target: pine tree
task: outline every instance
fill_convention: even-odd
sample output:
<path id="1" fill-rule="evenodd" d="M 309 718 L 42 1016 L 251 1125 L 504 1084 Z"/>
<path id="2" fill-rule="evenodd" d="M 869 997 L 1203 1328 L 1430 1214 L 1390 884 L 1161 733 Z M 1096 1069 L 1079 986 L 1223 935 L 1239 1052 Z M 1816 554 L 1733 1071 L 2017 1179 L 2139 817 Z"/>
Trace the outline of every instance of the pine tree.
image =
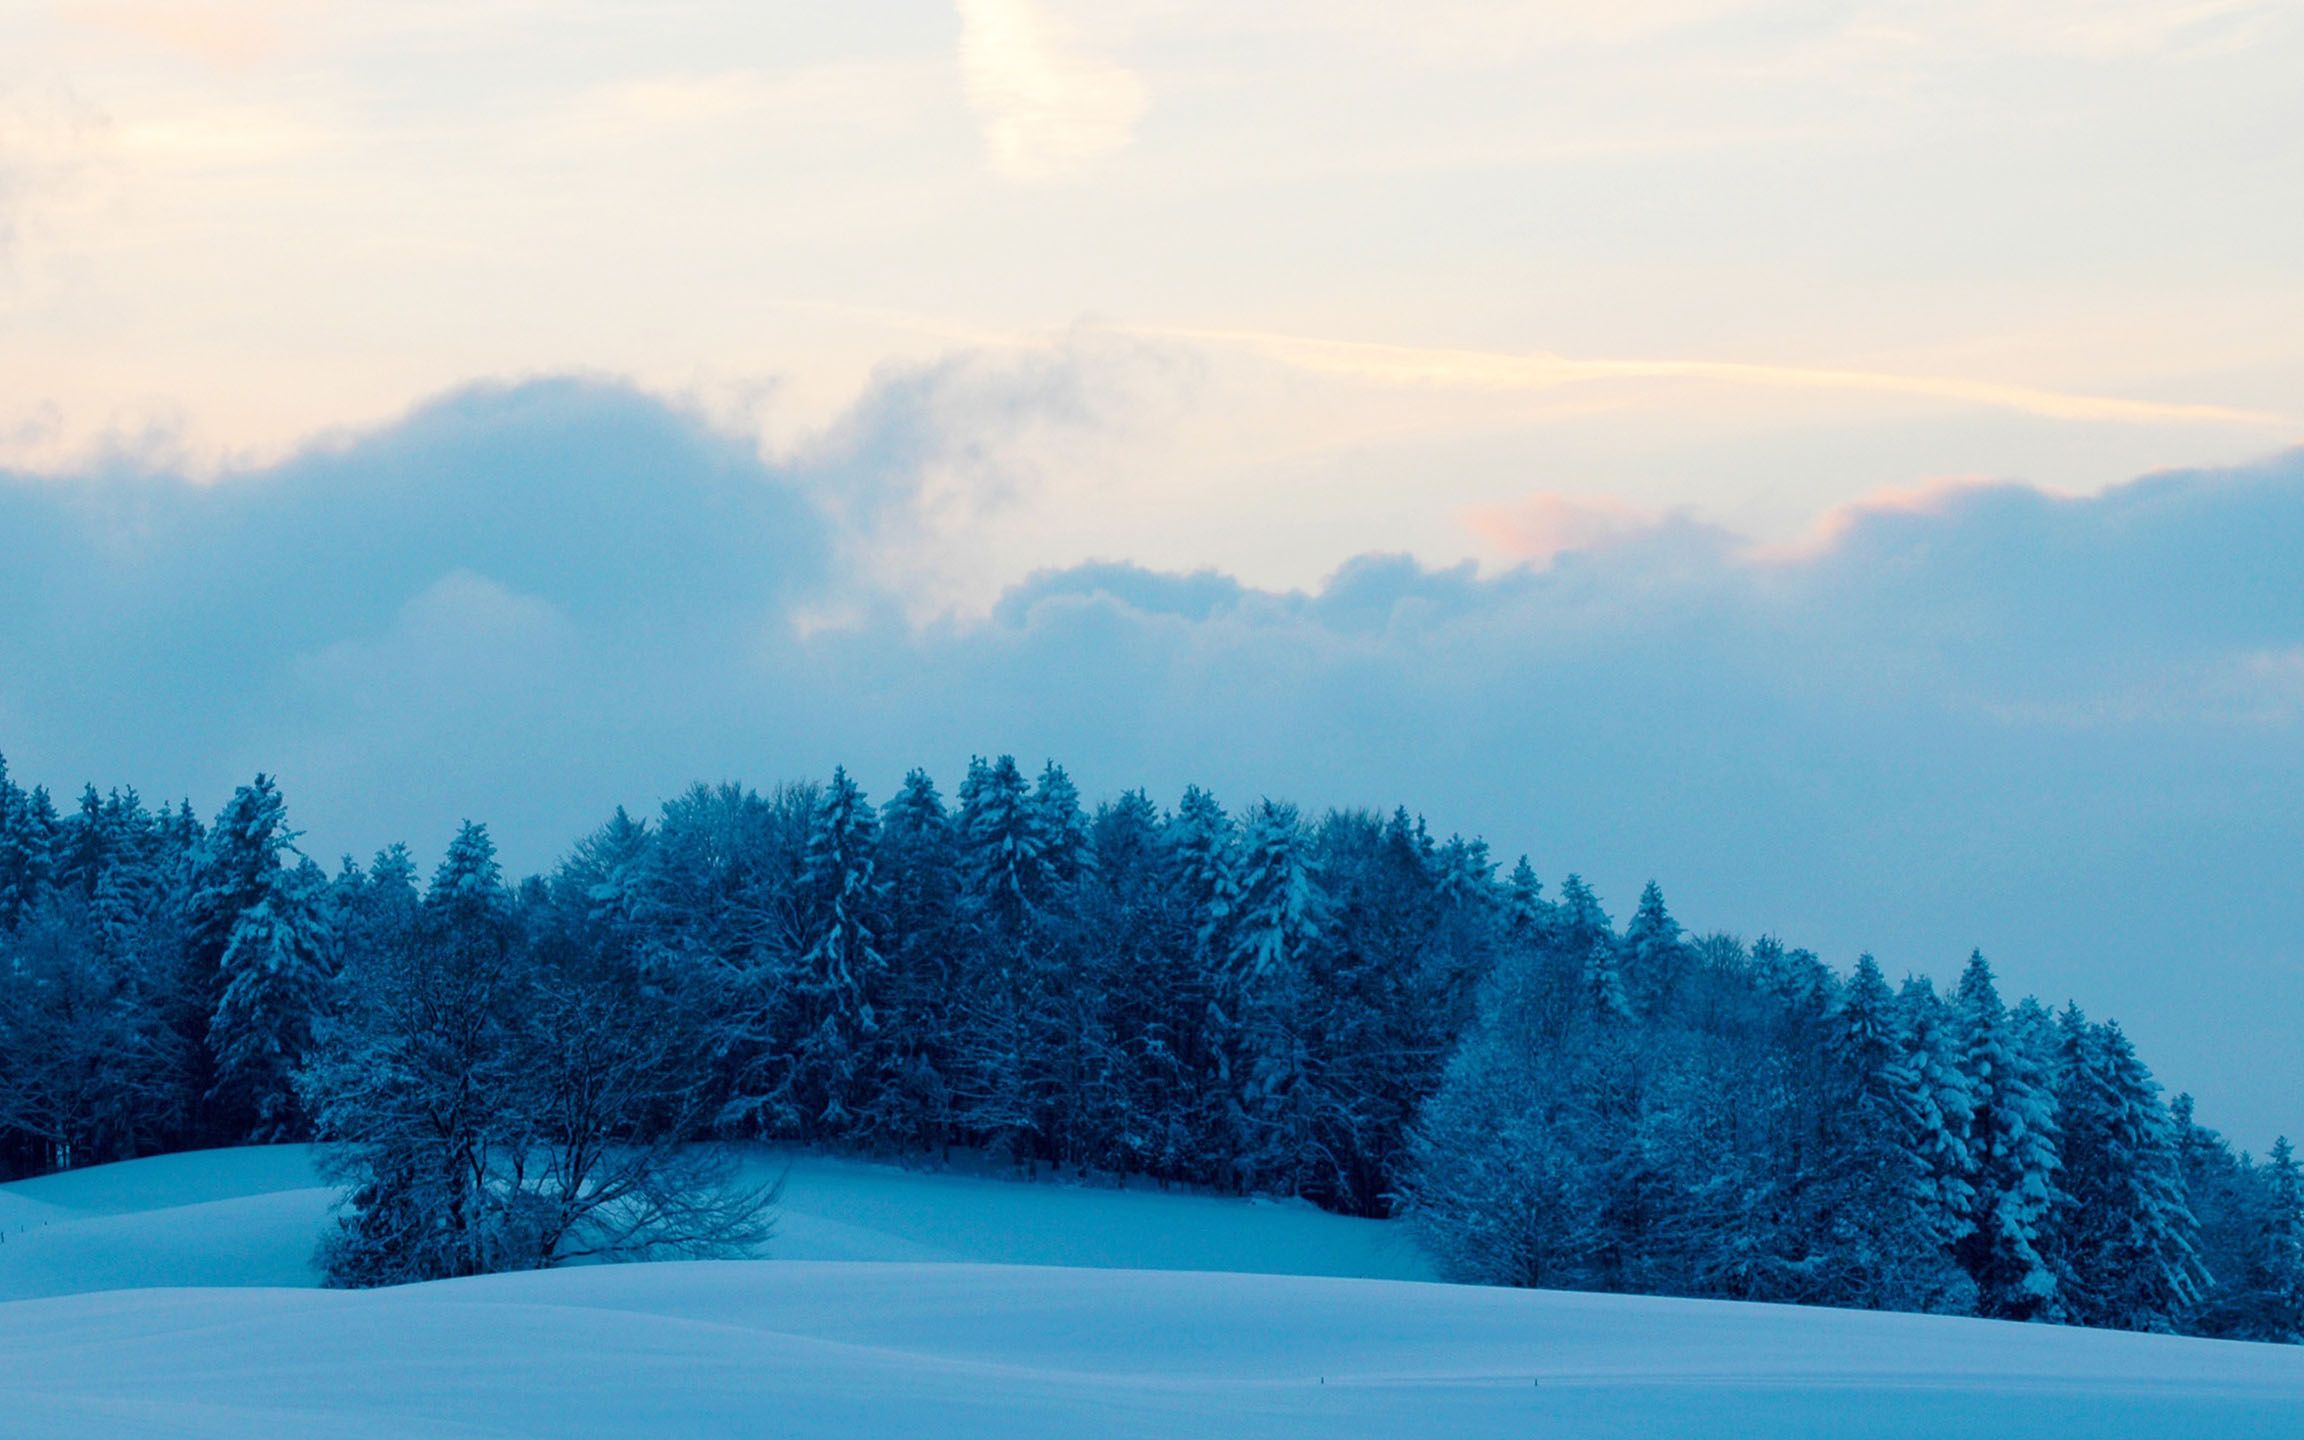
<path id="1" fill-rule="evenodd" d="M 1605 1021 L 1630 1022 L 1635 1011 L 1622 972 L 1622 959 L 1617 942 L 1600 938 L 1594 941 L 1585 956 L 1584 971 L 1585 990 L 1593 1013 Z"/>
<path id="2" fill-rule="evenodd" d="M 2264 1214 L 2254 1239 L 2259 1258 L 2254 1266 L 2264 1336 L 2293 1343 L 2304 1341 L 2304 1169 L 2286 1136 L 2277 1138 L 2262 1168 Z"/>
<path id="3" fill-rule="evenodd" d="M 1494 902 L 1494 865 L 1485 841 L 1452 834 L 1437 852 L 1433 889 L 1442 904 L 1454 909 L 1488 905 Z"/>
<path id="4" fill-rule="evenodd" d="M 969 907 L 988 923 L 1011 934 L 1017 932 L 1044 894 L 1046 878 L 1041 832 L 1028 787 L 1012 756 L 1003 755 L 994 763 L 973 759 L 961 793 L 960 838 Z"/>
<path id="5" fill-rule="evenodd" d="M 2075 1004 L 2064 1012 L 2057 1088 L 2061 1134 L 2062 1186 L 2055 1249 L 2067 1314 L 2079 1324 L 2168 1332 L 2199 1299 L 2203 1277 L 2196 1248 L 2197 1225 L 2186 1200 L 2174 1128 L 2159 1098 L 2159 1089 L 2117 1025 L 2090 1025 Z"/>
<path id="6" fill-rule="evenodd" d="M 1815 1185 L 1822 1191 L 1816 1222 L 1825 1263 L 1820 1298 L 1878 1308 L 1963 1312 L 1973 1307 L 1974 1287 L 1951 1261 L 1946 1206 L 1939 1187 L 1946 1102 L 1924 1081 L 1923 1059 L 1907 1049 L 1902 1008 L 1871 955 L 1864 954 L 1842 992 L 1827 1043 L 1832 1068 L 1831 1093 L 1824 1113 L 1827 1132 Z"/>
<path id="7" fill-rule="evenodd" d="M 1250 813 L 1240 840 L 1230 952 L 1217 987 L 1217 1048 L 1237 1090 L 1233 1164 L 1246 1184 L 1274 1184 L 1294 1192 L 1318 1166 L 1314 1137 L 1329 1105 L 1307 1037 L 1317 1022 L 1312 1010 L 1320 1002 L 1309 966 L 1329 919 L 1329 900 L 1321 887 L 1294 807 L 1265 800 Z"/>
<path id="8" fill-rule="evenodd" d="M 1231 960 L 1236 983 L 1244 989 L 1292 968 L 1326 919 L 1326 897 L 1319 884 L 1295 807 L 1265 800 L 1251 814 L 1241 837 L 1236 878 L 1238 891 L 1232 935 Z"/>
<path id="9" fill-rule="evenodd" d="M 1554 907 L 1555 943 L 1563 953 L 1572 956 L 1581 963 L 1597 944 L 1604 941 L 1614 945 L 1616 938 L 1612 923 L 1593 893 L 1578 874 L 1571 873 L 1562 884 L 1561 897 Z"/>
<path id="10" fill-rule="evenodd" d="M 1188 787 L 1168 828 L 1168 842 L 1176 857 L 1179 887 L 1192 915 L 1193 938 L 1203 963 L 1213 968 L 1216 957 L 1228 942 L 1239 891 L 1235 861 L 1235 832 L 1231 819 L 1213 796 L 1197 787 Z"/>
<path id="11" fill-rule="evenodd" d="M 854 1124 L 853 1106 L 862 1102 L 861 1087 L 878 1068 L 869 1048 L 879 1025 L 873 1006 L 884 966 L 880 943 L 885 886 L 876 877 L 879 817 L 844 768 L 837 768 L 819 803 L 798 886 L 811 932 L 797 980 L 801 1024 L 792 1086 L 805 1133 L 843 1134 Z"/>
<path id="12" fill-rule="evenodd" d="M 222 958 L 223 990 L 206 1038 L 218 1072 L 210 1097 L 223 1114 L 243 1117 L 243 1138 L 260 1144 L 301 1137 L 305 1127 L 294 1081 L 311 1051 L 314 1026 L 324 1010 L 333 970 L 324 905 L 326 881 L 309 860 L 272 872 L 265 897 L 239 915 Z"/>
<path id="13" fill-rule="evenodd" d="M 1969 1134 L 1974 1194 L 1970 1233 L 1959 1242 L 1958 1254 L 1977 1286 L 1981 1313 L 2003 1319 L 2053 1319 L 2060 1313 L 2055 1272 L 2043 1253 L 2057 1205 L 2058 1140 L 2053 1097 L 1998 995 L 1988 963 L 1974 952 L 1962 976 L 1956 1003 L 1962 1070 L 1975 1105 Z"/>
<path id="14" fill-rule="evenodd" d="M 1052 760 L 1047 762 L 1031 793 L 1029 807 L 1037 839 L 1041 870 L 1051 885 L 1075 884 L 1096 862 L 1089 839 L 1087 818 L 1082 810 L 1078 792 L 1065 770 Z"/>
<path id="15" fill-rule="evenodd" d="M 883 809 L 879 874 L 886 879 L 889 943 L 883 947 L 888 966 L 885 1038 L 869 1129 L 895 1142 L 930 1151 L 951 1140 L 957 1039 L 953 999 L 964 989 L 958 933 L 958 864 L 953 822 L 933 781 L 926 772 L 915 768 Z"/>
<path id="16" fill-rule="evenodd" d="M 0 755 L 0 934 L 14 930 L 37 895 L 33 871 L 30 798 L 11 780 L 4 755 Z"/>
<path id="17" fill-rule="evenodd" d="M 270 895 L 285 854 L 292 852 L 297 833 L 287 828 L 284 802 L 271 778 L 259 773 L 250 785 L 240 786 L 208 831 L 193 873 L 185 915 L 183 1001 L 176 1027 L 197 1058 L 195 1092 L 211 1105 L 230 1099 L 230 1089 L 219 1089 L 219 1060 L 208 1042 L 226 986 L 225 957 L 240 919 Z M 204 1114 L 202 1122 L 219 1142 L 240 1138 L 252 1123 L 249 1114 L 229 1106 Z"/>
<path id="18" fill-rule="evenodd" d="M 1526 855 L 1521 855 L 1510 875 L 1507 884 L 1506 914 L 1509 931 L 1516 938 L 1529 942 L 1542 940 L 1552 928 L 1552 906 L 1543 900 L 1541 884 Z"/>
<path id="19" fill-rule="evenodd" d="M 1636 911 L 1626 927 L 1622 943 L 1624 982 L 1639 1009 L 1652 1010 L 1667 1003 L 1680 983 L 1687 958 L 1687 949 L 1679 923 L 1670 916 L 1661 889 L 1653 879 L 1644 888 Z"/>
<path id="20" fill-rule="evenodd" d="M 1920 1185 L 1922 1211 L 1938 1246 L 1949 1249 L 1963 1242 L 1974 1230 L 1978 1195 L 1973 1179 L 1978 1167 L 1973 1145 L 1976 1097 L 1962 1066 L 1963 1054 L 1957 1018 L 1925 977 L 1909 977 L 1898 996 L 1906 1081 L 1903 1103 L 1912 1142 L 1923 1164 Z"/>
<path id="21" fill-rule="evenodd" d="M 514 1044 L 523 999 L 514 957 L 513 917 L 492 842 L 483 826 L 466 821 L 451 842 L 421 901 L 410 945 L 357 968 L 344 1019 L 326 1027 L 317 1058 L 305 1075 L 304 1094 L 330 1172 L 350 1186 L 349 1213 L 323 1252 L 333 1284 L 367 1285 L 485 1273 L 503 1264 L 503 1188 L 491 1183 L 496 1148 L 528 1143 L 516 1100 L 529 1077 Z"/>

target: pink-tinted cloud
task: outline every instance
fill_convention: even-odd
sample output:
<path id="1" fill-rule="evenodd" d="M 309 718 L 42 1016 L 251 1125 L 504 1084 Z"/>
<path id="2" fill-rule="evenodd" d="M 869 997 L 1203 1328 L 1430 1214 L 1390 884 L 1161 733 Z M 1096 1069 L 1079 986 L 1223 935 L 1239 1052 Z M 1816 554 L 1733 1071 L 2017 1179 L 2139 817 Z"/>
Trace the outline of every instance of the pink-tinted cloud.
<path id="1" fill-rule="evenodd" d="M 1554 492 L 1537 492 L 1507 504 L 1472 508 L 1463 517 L 1464 526 L 1494 558 L 1510 563 L 1546 564 L 1562 553 L 1605 545 L 1657 523 L 1659 516 L 1606 496 L 1572 496 Z"/>

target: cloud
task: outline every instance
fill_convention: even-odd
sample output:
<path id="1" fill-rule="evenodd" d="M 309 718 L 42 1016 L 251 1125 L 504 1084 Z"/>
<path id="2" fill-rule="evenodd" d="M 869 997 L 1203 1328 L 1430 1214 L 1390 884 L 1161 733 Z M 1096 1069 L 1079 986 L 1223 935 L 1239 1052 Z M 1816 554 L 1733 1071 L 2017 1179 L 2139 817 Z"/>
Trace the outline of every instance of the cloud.
<path id="1" fill-rule="evenodd" d="M 1129 143 L 1145 107 L 1145 88 L 1134 73 L 1111 61 L 1086 52 L 1067 28 L 1037 0 L 958 0 L 962 30 L 958 55 L 967 97 L 983 125 L 986 147 L 994 170 L 1007 179 L 1031 183 L 1070 176 Z"/>
<path id="2" fill-rule="evenodd" d="M 1200 380 L 1192 355 L 1120 333 L 1081 327 L 1045 345 L 977 345 L 919 364 L 883 367 L 861 397 L 833 423 L 782 450 L 779 462 L 837 523 L 848 561 L 866 578 L 901 592 L 917 613 L 984 608 L 998 584 L 1045 561 L 1029 553 L 1045 528 L 1065 524 L 1067 509 L 1113 505 L 1115 457 L 1157 448 L 1155 433 L 1169 431 Z"/>
<path id="3" fill-rule="evenodd" d="M 1507 504 L 1476 507 L 1465 513 L 1465 526 L 1495 555 L 1513 562 L 1544 563 L 1565 552 L 1595 548 L 1655 524 L 1655 517 L 1607 496 L 1578 497 L 1538 492 Z"/>
<path id="4" fill-rule="evenodd" d="M 0 261 L 6 260 L 28 212 L 39 202 L 53 198 L 78 180 L 94 161 L 109 129 L 108 117 L 67 89 L 17 90 L 0 79 Z"/>
<path id="5" fill-rule="evenodd" d="M 291 0 L 68 0 L 58 8 L 69 21 L 112 35 L 122 36 L 220 68 L 238 70 L 274 56 L 282 46 Z"/>
<path id="6" fill-rule="evenodd" d="M 2021 412 L 2060 420 L 2237 425 L 2292 431 L 2304 423 L 2292 416 L 2220 404 L 2128 398 L 1948 376 L 1913 375 L 1862 369 L 1694 359 L 1577 359 L 1539 352 L 1513 353 L 1307 337 L 1268 332 L 1170 327 L 1146 329 L 1140 333 L 1248 350 L 1310 371 L 1392 386 L 1419 386 L 1490 391 L 1543 391 L 1611 381 L 1682 380 L 1741 387 L 1886 395 Z"/>
<path id="7" fill-rule="evenodd" d="M 2304 541 L 2304 452 L 2241 470 L 2159 474 L 2082 499 L 2001 483 L 1852 508 L 1805 550 L 1771 553 L 1683 516 L 1593 524 L 1545 499 L 1500 514 L 1544 564 L 1491 572 L 1366 554 L 1301 590 L 1109 561 L 1037 573 L 978 615 L 918 621 L 867 558 L 875 535 L 835 503 L 853 485 L 899 534 L 924 494 L 912 473 L 997 442 L 1002 419 L 1058 427 L 1097 401 L 1053 372 L 1024 387 L 891 373 L 823 446 L 772 461 L 689 412 L 606 380 L 564 379 L 454 391 L 385 426 L 312 445 L 281 464 L 196 485 L 134 466 L 70 480 L 0 480 L 0 745 L 17 773 L 61 786 L 115 779 L 210 806 L 255 768 L 277 770 L 316 849 L 438 844 L 466 814 L 495 824 L 514 865 L 539 867 L 618 802 L 644 807 L 696 777 L 771 780 L 849 766 L 880 792 L 916 763 L 951 781 L 972 751 L 1062 757 L 1092 793 L 1206 783 L 1226 799 L 1411 806 L 1533 859 L 1548 880 L 1579 869 L 1621 907 L 1654 875 L 1690 924 L 1782 933 L 1844 963 L 1868 946 L 1891 968 L 1947 972 L 1982 943 L 2016 988 L 2129 1022 L 2165 1077 L 2254 1144 L 2295 1123 L 2304 1070 L 2282 1018 L 2304 1009 L 2304 895 L 2292 882 L 2304 831 L 2304 600 L 2292 563 Z"/>

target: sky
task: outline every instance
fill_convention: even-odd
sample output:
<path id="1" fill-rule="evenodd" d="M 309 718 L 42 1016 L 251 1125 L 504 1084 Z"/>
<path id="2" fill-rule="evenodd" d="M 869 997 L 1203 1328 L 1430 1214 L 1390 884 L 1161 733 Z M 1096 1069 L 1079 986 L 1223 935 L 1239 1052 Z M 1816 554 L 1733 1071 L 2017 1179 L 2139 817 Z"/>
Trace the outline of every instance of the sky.
<path id="1" fill-rule="evenodd" d="M 540 868 L 617 803 L 648 807 L 694 778 L 819 776 L 846 762 L 882 793 L 914 762 L 954 783 L 971 752 L 1065 759 L 1091 794 L 1208 783 L 1224 798 L 1412 806 L 1560 876 L 1579 869 L 1620 914 L 1653 875 L 1686 921 L 1947 977 L 1981 944 L 2011 989 L 2121 1018 L 2167 1078 L 2246 1144 L 2304 1129 L 2304 604 L 2291 557 L 2304 551 L 2304 12 L 2279 0 L 1630 1 L 1610 6 L 1009 0 L 810 6 L 692 0 L 13 0 L 0 25 L 0 753 L 27 780 L 127 782 L 210 809 L 256 768 L 280 772 L 296 821 L 321 853 L 439 842 L 464 815 L 490 821 L 516 865 Z"/>

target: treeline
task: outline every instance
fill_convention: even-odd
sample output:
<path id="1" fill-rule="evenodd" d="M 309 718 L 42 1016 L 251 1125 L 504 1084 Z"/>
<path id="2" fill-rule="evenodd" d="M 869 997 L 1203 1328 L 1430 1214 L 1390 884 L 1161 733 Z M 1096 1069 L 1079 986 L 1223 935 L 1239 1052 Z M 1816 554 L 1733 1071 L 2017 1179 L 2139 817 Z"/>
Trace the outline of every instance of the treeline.
<path id="1" fill-rule="evenodd" d="M 271 782 L 242 787 L 215 822 L 90 788 L 71 815 L 0 776 L 0 1164 L 17 1173 L 246 1140 L 320 1138 L 354 1198 L 329 1263 L 349 1283 L 548 1263 L 590 1253 L 707 1252 L 757 1235 L 758 1205 L 686 1141 L 763 1136 L 912 1156 L 981 1148 L 1017 1164 L 1298 1196 L 1349 1214 L 1407 1214 L 1451 1273 L 1476 1281 L 1931 1310 L 2291 1341 L 2304 1332 L 2304 1185 L 2285 1141 L 2257 1161 L 2168 1105 L 2118 1027 L 2001 998 L 1980 955 L 1949 996 L 1916 979 L 1893 989 L 1867 957 L 1844 977 L 1801 949 L 1684 933 L 1652 884 L 1620 931 L 1575 875 L 1547 897 L 1524 859 L 1503 875 L 1479 840 L 1437 839 L 1405 812 L 1305 815 L 1267 800 L 1234 815 L 1195 788 L 1168 812 L 1137 791 L 1089 809 L 1057 765 L 1031 779 L 1009 757 L 973 763 L 951 806 L 918 770 L 880 807 L 847 776 L 768 791 L 697 786 L 645 822 L 619 811 L 548 875 L 506 884 L 482 827 L 466 825 L 426 883 L 399 846 L 327 873 L 300 852 Z"/>

